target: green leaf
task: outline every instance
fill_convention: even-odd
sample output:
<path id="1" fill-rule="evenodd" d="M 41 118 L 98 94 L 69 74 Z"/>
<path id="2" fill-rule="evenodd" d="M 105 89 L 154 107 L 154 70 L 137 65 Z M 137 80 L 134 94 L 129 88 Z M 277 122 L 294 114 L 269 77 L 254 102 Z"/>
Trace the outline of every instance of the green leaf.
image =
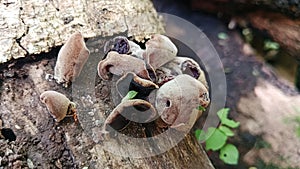
<path id="1" fill-rule="evenodd" d="M 227 119 L 228 114 L 230 109 L 228 108 L 224 108 L 220 109 L 217 113 L 218 116 L 221 121 L 225 119 Z"/>
<path id="2" fill-rule="evenodd" d="M 195 131 L 195 136 L 197 140 L 200 140 L 200 136 L 203 131 L 204 130 L 198 129 Z"/>
<path id="3" fill-rule="evenodd" d="M 235 146 L 231 144 L 229 144 L 225 145 L 225 146 L 221 148 L 219 158 L 227 164 L 236 165 L 238 164 L 239 154 L 238 150 Z"/>
<path id="4" fill-rule="evenodd" d="M 224 73 L 227 74 L 231 73 L 232 71 L 232 69 L 227 67 L 224 68 Z"/>
<path id="5" fill-rule="evenodd" d="M 228 37 L 229 36 L 225 33 L 223 32 L 219 32 L 221 33 L 218 33 L 218 38 L 222 40 L 226 40 Z"/>
<path id="6" fill-rule="evenodd" d="M 235 120 L 224 119 L 226 120 L 221 121 L 222 124 L 232 128 L 237 128 L 238 127 L 240 123 L 238 122 L 233 121 Z"/>
<path id="7" fill-rule="evenodd" d="M 280 47 L 280 45 L 276 42 L 268 40 L 265 40 L 264 43 L 264 49 L 267 50 L 278 50 Z"/>
<path id="8" fill-rule="evenodd" d="M 229 128 L 225 126 L 222 125 L 218 127 L 220 131 L 222 131 L 225 135 L 231 137 L 229 136 L 234 136 L 234 132 Z"/>
<path id="9" fill-rule="evenodd" d="M 205 111 L 207 109 L 200 105 L 196 108 L 201 111 Z"/>
<path id="10" fill-rule="evenodd" d="M 138 92 L 131 90 L 133 91 L 129 91 L 126 96 L 122 99 L 122 102 L 128 100 L 133 99 L 138 93 Z"/>
<path id="11" fill-rule="evenodd" d="M 218 150 L 224 146 L 226 142 L 227 138 L 227 136 L 222 132 L 218 129 L 210 127 L 209 129 L 208 127 L 208 131 L 207 134 L 206 134 L 208 138 L 206 140 L 206 150 L 211 150 L 215 151 Z M 211 135 L 209 134 L 212 133 Z"/>
<path id="12" fill-rule="evenodd" d="M 220 109 L 217 113 L 217 114 L 221 121 L 221 124 L 225 125 L 229 127 L 234 128 L 238 127 L 240 123 L 238 122 L 233 121 L 235 120 L 228 119 L 228 114 L 230 109 L 228 108 L 222 108 L 224 109 Z"/>
<path id="13" fill-rule="evenodd" d="M 196 139 L 199 141 L 204 141 L 206 138 L 205 132 L 203 130 L 199 129 L 198 128 L 195 132 Z"/>

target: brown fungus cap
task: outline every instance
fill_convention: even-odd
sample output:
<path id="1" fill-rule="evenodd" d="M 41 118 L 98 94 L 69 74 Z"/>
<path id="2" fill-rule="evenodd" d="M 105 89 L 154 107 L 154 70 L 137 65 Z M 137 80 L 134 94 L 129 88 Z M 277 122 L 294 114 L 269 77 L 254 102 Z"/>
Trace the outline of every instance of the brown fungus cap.
<path id="1" fill-rule="evenodd" d="M 68 114 L 74 113 L 71 111 L 75 111 L 75 103 L 71 102 L 66 96 L 58 92 L 54 91 L 44 91 L 40 96 L 40 98 L 41 102 L 45 104 L 49 112 L 54 119 L 58 122 L 59 122 L 66 117 L 67 113 Z"/>
<path id="2" fill-rule="evenodd" d="M 54 77 L 58 83 L 64 83 L 64 86 L 67 87 L 69 83 L 73 81 L 77 77 L 79 76 L 81 71 L 89 56 L 89 51 L 85 44 L 82 34 L 79 32 L 77 32 L 73 34 L 72 35 L 62 47 L 59 52 L 58 54 L 57 61 L 55 66 Z"/>
<path id="3" fill-rule="evenodd" d="M 101 60 L 98 65 L 98 74 L 102 80 L 109 80 L 110 78 L 109 74 L 111 74 L 121 76 L 127 73 L 128 72 L 133 72 L 139 76 L 145 79 L 150 79 L 146 66 L 144 61 L 135 57 L 125 54 L 120 54 L 114 51 L 110 51 L 104 60 Z"/>
<path id="4" fill-rule="evenodd" d="M 157 84 L 161 85 L 168 81 L 172 80 L 173 79 L 177 76 L 183 74 L 187 74 L 194 78 L 199 80 L 201 82 L 208 88 L 205 75 L 203 71 L 200 67 L 198 63 L 192 59 L 187 57 L 175 57 L 173 60 L 167 63 L 156 70 L 157 82 Z"/>
<path id="5" fill-rule="evenodd" d="M 123 102 L 120 103 L 110 114 L 104 122 L 103 130 L 104 134 L 112 129 L 108 127 L 108 125 L 114 129 L 119 131 L 123 129 L 128 125 L 130 121 L 132 121 L 140 123 L 147 123 L 153 121 L 157 117 L 157 113 L 153 105 L 148 102 L 144 100 L 138 99 L 134 99 L 130 100 L 127 100 Z"/>
<path id="6" fill-rule="evenodd" d="M 144 59 L 148 65 L 149 64 L 154 70 L 156 69 L 163 65 L 172 60 L 176 57 L 178 50 L 177 48 L 168 37 L 158 34 L 156 34 L 152 36 L 151 39 L 146 42 L 146 49 L 143 55 Z"/>
<path id="7" fill-rule="evenodd" d="M 117 82 L 117 90 L 120 95 L 122 98 L 126 96 L 126 94 L 130 91 L 136 91 L 137 93 L 137 94 L 136 98 L 143 99 L 144 99 L 154 90 L 159 88 L 156 84 L 149 80 L 148 80 L 141 78 L 134 73 L 132 72 L 128 72 L 128 73 L 121 77 Z"/>
<path id="8" fill-rule="evenodd" d="M 159 88 L 156 94 L 155 107 L 158 113 L 161 117 L 162 121 L 172 128 L 175 128 L 179 130 L 185 130 L 193 126 L 196 120 L 201 116 L 202 112 L 196 108 L 200 105 L 205 108 L 209 105 L 210 101 L 208 91 L 206 87 L 199 81 L 189 75 L 182 74 L 177 76 L 172 80 L 166 83 Z"/>

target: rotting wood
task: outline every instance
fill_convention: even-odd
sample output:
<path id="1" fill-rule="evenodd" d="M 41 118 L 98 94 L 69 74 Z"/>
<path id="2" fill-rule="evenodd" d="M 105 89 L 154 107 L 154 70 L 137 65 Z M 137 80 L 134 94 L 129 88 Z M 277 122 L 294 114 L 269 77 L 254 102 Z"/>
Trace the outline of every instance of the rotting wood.
<path id="1" fill-rule="evenodd" d="M 1 162 L 9 167 L 49 168 L 81 168 L 85 167 L 94 168 L 201 168 L 209 169 L 213 167 L 204 151 L 194 138 L 193 133 L 187 135 L 179 144 L 168 151 L 159 155 L 145 158 L 129 158 L 116 155 L 105 150 L 102 144 L 94 143 L 94 137 L 87 126 L 83 127 L 79 124 L 74 122 L 71 118 L 67 118 L 57 124 L 49 114 L 45 106 L 39 99 L 40 94 L 47 90 L 53 90 L 63 93 L 69 98 L 73 97 L 74 89 L 68 88 L 66 89 L 47 78 L 47 74 L 53 74 L 57 51 L 50 51 L 50 53 L 39 55 L 39 60 L 26 63 L 19 59 L 16 65 L 12 64 L 0 70 L 0 85 L 1 89 L 0 98 L 0 115 L 4 127 L 11 128 L 17 136 L 17 140 L 11 143 L 0 139 L 1 151 L 5 152 Z M 1 4 L 5 10 L 19 11 L 12 16 L 2 14 L 6 25 L 3 30 L 11 30 L 11 35 L 6 32 L 2 42 L 12 41 L 3 53 L 1 62 L 5 62 L 12 58 L 17 58 L 48 51 L 53 47 L 60 45 L 76 30 L 81 31 L 85 37 L 93 37 L 97 35 L 106 36 L 126 32 L 128 36 L 134 36 L 138 39 L 152 33 L 163 33 L 162 25 L 150 1 L 98 1 L 87 4 L 87 1 L 54 1 L 11 1 L 8 6 Z M 91 104 L 103 113 L 112 109 L 112 102 L 109 98 L 109 84 L 96 79 L 96 92 L 97 100 L 90 101 L 89 93 L 80 98 L 81 103 Z M 88 117 L 93 117 L 93 112 L 78 112 L 81 124 Z M 90 72 L 84 71 L 96 70 L 96 61 L 85 66 L 89 68 L 82 72 L 83 76 Z M 101 57 L 93 55 L 96 49 L 92 49 L 92 58 L 100 60 Z M 12 18 L 16 18 L 15 23 L 11 25 L 7 22 Z M 135 154 L 144 153 L 143 149 L 137 149 Z M 89 90 L 78 88 L 77 92 L 85 92 Z M 95 78 L 94 81 L 87 81 L 95 88 Z M 133 127 L 127 132 L 137 133 Z M 12 45 L 16 46 L 14 54 L 11 50 Z M 166 141 L 167 145 L 172 139 Z"/>

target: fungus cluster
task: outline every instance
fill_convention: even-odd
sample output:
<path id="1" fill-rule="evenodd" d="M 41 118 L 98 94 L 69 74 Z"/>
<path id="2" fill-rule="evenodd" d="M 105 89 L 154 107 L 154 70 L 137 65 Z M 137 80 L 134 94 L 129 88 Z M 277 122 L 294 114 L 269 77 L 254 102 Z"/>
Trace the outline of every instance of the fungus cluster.
<path id="1" fill-rule="evenodd" d="M 178 49 L 169 38 L 163 35 L 155 34 L 145 44 L 145 49 L 142 49 L 139 45 L 125 37 L 119 36 L 107 42 L 104 48 L 105 56 L 99 63 L 97 68 L 99 77 L 106 81 L 112 80 L 112 76 L 116 76 L 118 80 L 114 82 L 118 96 L 120 101 L 106 119 L 103 126 L 103 133 L 108 133 L 112 128 L 116 130 L 122 130 L 132 121 L 140 123 L 144 123 L 155 122 L 158 127 L 168 127 L 183 131 L 190 128 L 201 115 L 203 110 L 196 109 L 200 106 L 206 108 L 210 102 L 207 82 L 204 73 L 196 61 L 190 58 L 177 56 Z M 58 83 L 63 83 L 65 87 L 78 76 L 89 55 L 89 51 L 85 44 L 80 32 L 73 34 L 59 52 L 55 68 L 54 77 Z M 47 91 L 41 94 L 40 99 L 46 105 L 48 110 L 57 122 L 61 121 L 65 117 L 69 115 L 76 115 L 75 104 L 62 94 L 54 91 Z M 128 99 L 127 96 L 131 91 L 135 91 L 135 95 Z"/>
<path id="2" fill-rule="evenodd" d="M 189 129 L 201 115 L 203 110 L 198 110 L 197 107 L 200 106 L 206 108 L 210 102 L 207 82 L 204 74 L 197 62 L 190 58 L 177 56 L 178 49 L 167 36 L 157 34 L 152 36 L 145 44 L 146 48 L 142 50 L 139 45 L 131 41 L 124 37 L 117 37 L 108 42 L 105 47 L 106 56 L 98 63 L 98 74 L 101 79 L 110 81 L 112 76 L 116 76 L 119 78 L 116 83 L 116 87 L 120 98 L 124 98 L 129 91 L 136 91 L 137 93 L 133 98 L 120 102 L 109 115 L 104 123 L 103 132 L 106 133 L 111 129 L 120 130 L 126 127 L 130 121 L 142 123 L 147 123 L 153 121 L 160 127 L 170 127 L 182 131 Z"/>

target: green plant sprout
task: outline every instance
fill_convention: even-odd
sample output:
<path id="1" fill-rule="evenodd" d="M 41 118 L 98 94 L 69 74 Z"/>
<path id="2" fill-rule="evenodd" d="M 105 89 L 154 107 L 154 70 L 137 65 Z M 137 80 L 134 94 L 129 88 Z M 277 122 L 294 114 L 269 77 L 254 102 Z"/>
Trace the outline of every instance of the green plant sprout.
<path id="1" fill-rule="evenodd" d="M 133 90 L 131 90 L 131 92 L 130 90 L 122 100 L 123 103 L 125 101 L 128 100 L 132 99 L 139 93 Z"/>
<path id="2" fill-rule="evenodd" d="M 228 138 L 234 136 L 234 132 L 230 129 L 233 128 L 237 128 L 240 124 L 240 123 L 230 119 L 228 119 L 229 108 L 223 108 L 217 112 L 217 114 L 221 122 L 221 123 L 217 128 L 211 127 L 208 128 L 207 132 L 202 131 L 204 130 L 198 129 L 195 132 L 196 139 L 200 141 L 205 141 L 206 148 L 207 152 L 209 150 L 216 151 L 220 150 L 219 157 L 224 163 L 232 165 L 236 165 L 238 164 L 239 154 L 238 150 L 235 145 L 226 143 Z"/>
<path id="3" fill-rule="evenodd" d="M 218 32 L 218 37 L 220 40 L 224 40 L 228 39 L 228 35 L 226 33 L 222 32 L 220 32 L 219 34 Z"/>
<path id="4" fill-rule="evenodd" d="M 200 105 L 196 108 L 201 111 L 205 111 L 207 109 Z"/>
<path id="5" fill-rule="evenodd" d="M 264 50 L 278 50 L 280 47 L 280 45 L 276 42 L 269 40 L 265 40 L 264 43 Z"/>
<path id="6" fill-rule="evenodd" d="M 250 28 L 246 28 L 242 30 L 242 33 L 246 41 L 246 42 L 251 43 L 253 39 L 253 33 L 251 29 Z"/>

